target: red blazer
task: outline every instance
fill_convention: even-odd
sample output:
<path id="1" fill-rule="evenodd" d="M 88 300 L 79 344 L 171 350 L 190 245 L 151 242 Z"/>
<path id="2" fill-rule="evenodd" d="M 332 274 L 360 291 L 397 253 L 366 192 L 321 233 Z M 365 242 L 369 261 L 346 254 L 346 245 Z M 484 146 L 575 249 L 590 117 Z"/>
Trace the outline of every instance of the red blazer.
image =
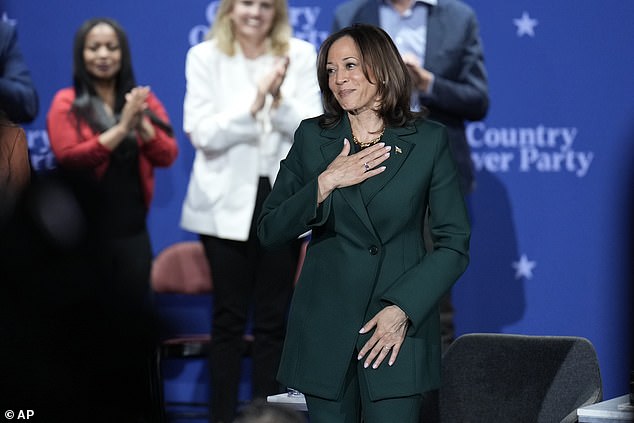
<path id="1" fill-rule="evenodd" d="M 109 165 L 111 151 L 98 142 L 99 133 L 93 131 L 85 121 L 78 122 L 75 114 L 71 112 L 71 107 L 75 97 L 74 88 L 66 88 L 57 92 L 53 100 L 47 115 L 47 128 L 51 147 L 59 166 L 69 169 L 92 169 L 98 180 L 104 175 Z M 167 167 L 173 163 L 178 153 L 177 143 L 174 138 L 155 126 L 156 137 L 147 143 L 137 136 L 140 154 L 139 168 L 145 205 L 148 209 L 153 195 L 154 183 L 153 167 Z M 148 106 L 158 117 L 168 123 L 169 119 L 162 104 L 154 94 L 150 93 L 148 100 Z"/>

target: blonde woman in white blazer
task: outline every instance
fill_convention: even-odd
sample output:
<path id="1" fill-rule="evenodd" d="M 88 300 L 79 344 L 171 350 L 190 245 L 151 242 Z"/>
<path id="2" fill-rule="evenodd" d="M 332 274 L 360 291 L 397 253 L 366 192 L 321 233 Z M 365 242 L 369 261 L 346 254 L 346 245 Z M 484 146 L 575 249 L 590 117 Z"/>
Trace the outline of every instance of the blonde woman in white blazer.
<path id="1" fill-rule="evenodd" d="M 286 312 L 292 289 L 299 251 L 299 241 L 276 251 L 262 250 L 256 235 L 256 222 L 263 201 L 270 190 L 282 160 L 290 148 L 295 130 L 302 119 L 321 114 L 322 108 L 315 67 L 316 49 L 307 42 L 291 37 L 286 0 L 222 0 L 207 40 L 191 48 L 187 55 L 186 68 L 187 87 L 184 104 L 184 129 L 196 150 L 190 181 L 182 212 L 181 225 L 184 229 L 199 234 L 211 266 L 214 282 L 213 342 L 210 360 L 211 376 L 211 410 L 213 422 L 229 422 L 233 420 L 237 402 L 243 336 L 249 317 L 254 338 L 252 392 L 254 399 L 280 392 L 275 376 L 279 362 L 286 325 Z"/>

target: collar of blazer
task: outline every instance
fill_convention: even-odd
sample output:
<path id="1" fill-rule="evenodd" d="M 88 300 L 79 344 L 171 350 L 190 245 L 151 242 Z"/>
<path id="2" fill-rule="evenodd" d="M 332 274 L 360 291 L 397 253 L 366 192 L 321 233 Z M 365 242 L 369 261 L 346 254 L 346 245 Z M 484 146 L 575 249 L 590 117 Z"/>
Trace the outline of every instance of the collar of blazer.
<path id="1" fill-rule="evenodd" d="M 370 232 L 376 236 L 376 232 L 368 215 L 366 206 L 370 203 L 377 193 L 381 191 L 397 175 L 398 171 L 409 155 L 414 145 L 406 139 L 417 132 L 414 125 L 402 127 L 387 127 L 381 141 L 391 146 L 390 156 L 382 165 L 386 166 L 386 170 L 380 174 L 368 179 L 360 184 L 344 188 L 338 190 L 350 206 L 361 219 Z M 321 147 L 321 151 L 326 163 L 331 163 L 341 151 L 343 138 L 353 139 L 349 121 L 347 117 L 339 122 L 335 127 L 322 130 L 321 134 L 325 139 Z"/>

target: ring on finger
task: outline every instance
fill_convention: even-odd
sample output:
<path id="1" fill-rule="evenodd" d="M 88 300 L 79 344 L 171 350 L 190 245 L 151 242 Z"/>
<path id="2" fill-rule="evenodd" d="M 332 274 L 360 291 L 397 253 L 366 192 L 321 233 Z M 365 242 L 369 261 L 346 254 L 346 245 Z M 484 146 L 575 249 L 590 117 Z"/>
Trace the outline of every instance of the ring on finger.
<path id="1" fill-rule="evenodd" d="M 363 165 L 366 172 L 370 170 L 370 167 L 368 163 L 367 162 L 363 164 L 365 165 Z"/>
<path id="2" fill-rule="evenodd" d="M 389 350 L 393 347 L 391 346 L 386 345 L 385 344 L 384 349 Z"/>

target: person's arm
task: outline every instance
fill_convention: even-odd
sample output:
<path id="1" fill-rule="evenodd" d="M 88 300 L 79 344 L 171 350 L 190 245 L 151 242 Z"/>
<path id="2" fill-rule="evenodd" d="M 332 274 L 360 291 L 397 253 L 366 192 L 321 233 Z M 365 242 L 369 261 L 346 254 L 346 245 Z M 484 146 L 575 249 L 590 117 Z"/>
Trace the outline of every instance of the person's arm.
<path id="1" fill-rule="evenodd" d="M 306 156 L 303 152 L 306 136 L 304 132 L 304 123 L 301 123 L 295 134 L 294 142 L 287 156 L 280 164 L 280 169 L 271 192 L 263 204 L 263 208 L 258 220 L 258 236 L 263 246 L 270 247 L 281 245 L 300 236 L 313 228 L 321 225 L 325 222 L 330 211 L 330 198 L 320 205 L 317 201 L 318 193 L 317 171 L 307 176 L 307 168 Z"/>
<path id="2" fill-rule="evenodd" d="M 313 46 L 306 43 L 300 42 L 294 55 L 290 58 L 290 62 L 286 77 L 292 84 L 281 84 L 280 97 L 273 112 L 271 120 L 274 128 L 291 136 L 297 128 L 299 122 L 303 119 L 319 115 L 323 112 L 320 93 L 315 66 L 316 60 L 316 54 Z M 288 85 L 293 87 L 287 89 Z"/>
<path id="3" fill-rule="evenodd" d="M 71 111 L 74 96 L 71 89 L 60 90 L 55 96 L 47 115 L 47 129 L 51 148 L 58 163 L 63 167 L 79 169 L 92 169 L 108 160 L 110 155 L 110 150 L 99 141 L 100 136 L 89 129 L 87 125 L 78 126 L 77 116 Z"/>
<path id="4" fill-rule="evenodd" d="M 136 87 L 130 92 L 137 92 L 127 99 L 122 111 L 120 120 L 114 125 L 99 134 L 93 131 L 86 122 L 80 121 L 72 109 L 74 98 L 73 89 L 65 89 L 58 92 L 54 98 L 47 116 L 47 126 L 50 144 L 56 159 L 61 166 L 78 169 L 91 169 L 109 160 L 110 153 L 133 131 L 139 122 L 147 96 L 145 92 L 149 89 Z"/>
<path id="5" fill-rule="evenodd" d="M 142 117 L 144 123 L 152 126 L 152 137 L 144 140 L 141 145 L 141 153 L 147 156 L 149 160 L 154 166 L 165 167 L 170 166 L 175 160 L 178 154 L 178 147 L 174 136 L 150 121 L 147 115 Z M 147 100 L 148 108 L 156 117 L 167 124 L 169 124 L 169 118 L 160 100 L 152 93 L 150 93 Z"/>
<path id="6" fill-rule="evenodd" d="M 433 170 L 429 188 L 430 228 L 434 242 L 434 249 L 425 256 L 423 260 L 396 280 L 381 298 L 387 307 L 392 304 L 397 305 L 408 317 L 411 325 L 415 328 L 427 319 L 440 300 L 464 271 L 469 261 L 470 224 L 463 197 L 459 185 L 456 167 L 449 151 L 447 133 L 445 127 L 439 127 L 428 135 L 428 140 L 436 143 Z"/>
<path id="7" fill-rule="evenodd" d="M 257 121 L 251 114 L 250 108 L 254 100 L 255 90 L 252 96 L 243 95 L 243 98 L 233 98 L 230 102 L 222 97 L 221 84 L 244 84 L 244 81 L 237 80 L 234 75 L 219 75 L 216 70 L 218 64 L 212 60 L 228 60 L 223 57 L 215 57 L 221 53 L 213 51 L 209 43 L 205 42 L 191 48 L 187 55 L 186 64 L 186 91 L 184 103 L 183 127 L 195 148 L 212 154 L 223 151 L 236 144 L 256 141 L 259 134 L 259 127 Z"/>
<path id="8" fill-rule="evenodd" d="M 16 123 L 27 123 L 34 120 L 39 110 L 39 99 L 31 78 L 30 73 L 17 44 L 17 37 L 15 29 L 7 23 L 0 21 L 0 71 L 0 106 L 5 112 L 10 120 Z"/>
<path id="9" fill-rule="evenodd" d="M 295 135 L 294 142 L 286 159 L 281 162 L 280 169 L 274 186 L 263 206 L 263 210 L 258 221 L 258 234 L 263 245 L 277 245 L 294 238 L 315 227 L 323 225 L 330 213 L 332 193 L 337 189 L 355 185 L 383 172 L 386 168 L 382 164 L 389 156 L 390 147 L 379 143 L 350 155 L 350 143 L 347 139 L 343 141 L 341 152 L 329 163 L 322 163 L 316 148 L 310 153 L 304 152 L 305 144 L 315 142 L 316 130 L 305 131 L 301 124 Z M 318 168 L 312 168 L 316 163 L 320 163 Z"/>
<path id="10" fill-rule="evenodd" d="M 486 116 L 489 105 L 488 85 L 482 45 L 480 40 L 478 23 L 476 17 L 472 15 L 465 28 L 464 46 L 462 48 L 463 53 L 456 64 L 460 70 L 456 79 L 448 79 L 442 75 L 434 74 L 431 94 L 421 94 L 421 103 L 433 109 L 471 121 L 480 120 Z"/>
<path id="11" fill-rule="evenodd" d="M 370 337 L 359 351 L 357 359 L 363 360 L 363 366 L 377 368 L 387 359 L 388 365 L 392 365 L 397 359 L 409 327 L 413 326 L 415 330 L 430 314 L 445 293 L 464 270 L 468 262 L 468 247 L 470 230 L 463 199 L 458 186 L 456 170 L 449 153 L 446 128 L 440 126 L 432 132 L 423 134 L 429 142 L 434 142 L 436 146 L 429 195 L 429 203 L 435 218 L 431 224 L 432 233 L 438 238 L 434 250 L 425 257 L 423 261 L 398 278 L 382 296 L 383 308 L 361 327 L 360 333 L 371 333 Z"/>

